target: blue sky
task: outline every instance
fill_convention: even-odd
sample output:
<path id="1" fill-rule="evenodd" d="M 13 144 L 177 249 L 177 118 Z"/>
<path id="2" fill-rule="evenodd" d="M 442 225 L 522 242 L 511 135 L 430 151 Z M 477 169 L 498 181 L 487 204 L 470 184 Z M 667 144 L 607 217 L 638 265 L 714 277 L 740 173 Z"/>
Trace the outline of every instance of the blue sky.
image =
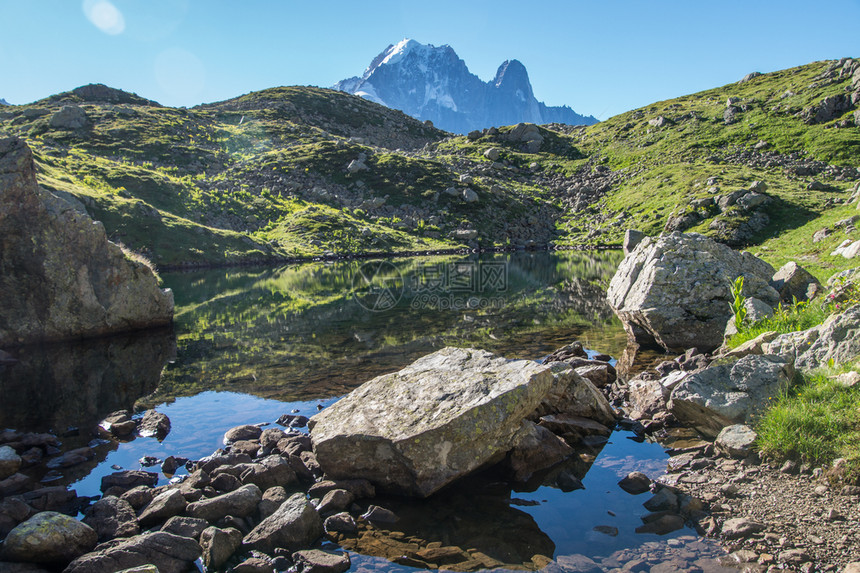
<path id="1" fill-rule="evenodd" d="M 832 0 L 824 4 L 789 1 L 700 2 L 696 1 L 605 0 L 589 2 L 554 0 L 430 0 L 304 1 L 285 0 L 0 0 L 0 97 L 14 104 L 26 103 L 88 83 L 105 83 L 175 107 L 210 102 L 277 85 L 314 85 L 326 87 L 343 78 L 360 74 L 376 54 L 405 37 L 436 45 L 450 44 L 476 75 L 488 81 L 504 59 L 520 59 L 528 69 L 536 96 L 550 105 L 568 104 L 578 112 L 604 118 L 658 101 L 730 83 L 753 71 L 767 72 L 821 60 L 860 55 L 860 0 Z"/>

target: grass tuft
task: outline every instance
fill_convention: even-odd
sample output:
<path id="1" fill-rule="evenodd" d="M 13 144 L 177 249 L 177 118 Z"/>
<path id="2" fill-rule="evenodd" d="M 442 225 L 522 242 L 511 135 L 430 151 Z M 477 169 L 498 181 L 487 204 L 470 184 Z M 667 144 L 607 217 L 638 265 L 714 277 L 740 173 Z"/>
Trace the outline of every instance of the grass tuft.
<path id="1" fill-rule="evenodd" d="M 805 330 L 821 323 L 838 309 L 827 300 L 817 300 L 809 303 L 803 302 L 787 305 L 782 304 L 775 310 L 774 315 L 751 324 L 744 325 L 741 330 L 730 338 L 727 343 L 730 348 L 735 348 L 748 341 L 753 339 L 766 332 L 773 331 L 782 334 Z"/>
<path id="2" fill-rule="evenodd" d="M 860 474 L 860 389 L 856 386 L 846 386 L 834 379 L 837 374 L 858 368 L 855 364 L 837 369 L 828 368 L 805 376 L 800 384 L 784 392 L 767 411 L 757 427 L 759 449 L 764 456 L 778 460 L 795 459 L 817 466 L 831 464 L 838 458 L 845 458 L 849 474 L 855 478 Z"/>

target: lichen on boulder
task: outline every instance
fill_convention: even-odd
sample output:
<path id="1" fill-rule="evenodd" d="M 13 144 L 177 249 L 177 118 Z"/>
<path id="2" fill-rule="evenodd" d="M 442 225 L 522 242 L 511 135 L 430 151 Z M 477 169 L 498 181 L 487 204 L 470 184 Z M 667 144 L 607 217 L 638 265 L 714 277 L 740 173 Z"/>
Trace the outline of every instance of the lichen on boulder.
<path id="1" fill-rule="evenodd" d="M 541 365 L 527 360 L 509 360 L 482 350 L 446 348 L 421 358 L 399 372 L 380 376 L 364 384 L 311 419 L 311 432 L 316 458 L 327 476 L 333 479 L 364 478 L 370 480 L 380 491 L 424 498 L 477 469 L 502 460 L 520 436 L 523 421 L 532 416 L 572 409 L 579 414 L 612 419 L 612 410 L 598 391 L 566 364 Z"/>
<path id="2" fill-rule="evenodd" d="M 744 276 L 743 294 L 776 307 L 780 295 L 768 284 L 775 271 L 770 265 L 747 252 L 738 252 L 703 235 L 692 233 L 670 233 L 654 240 L 646 238 L 623 260 L 609 286 L 607 300 L 624 325 L 631 342 L 646 347 L 657 347 L 677 353 L 695 347 L 702 351 L 711 351 L 722 345 L 725 326 L 731 315 L 730 305 L 730 287 L 737 277 Z"/>

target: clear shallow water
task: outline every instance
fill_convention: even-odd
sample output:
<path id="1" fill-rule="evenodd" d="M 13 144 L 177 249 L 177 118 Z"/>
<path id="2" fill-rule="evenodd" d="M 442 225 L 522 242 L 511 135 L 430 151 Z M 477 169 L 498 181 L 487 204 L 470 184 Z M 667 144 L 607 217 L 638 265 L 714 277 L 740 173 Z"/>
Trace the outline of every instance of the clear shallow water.
<path id="1" fill-rule="evenodd" d="M 121 408 L 154 408 L 170 417 L 173 429 L 162 442 L 145 437 L 97 446 L 95 460 L 63 471 L 63 479 L 83 496 L 98 496 L 101 477 L 118 469 L 137 469 L 142 456 L 201 458 L 219 448 L 225 430 L 244 423 L 273 423 L 280 415 L 297 410 L 308 417 L 371 377 L 399 369 L 419 357 L 447 345 L 483 347 L 509 357 L 537 359 L 576 339 L 592 349 L 618 357 L 626 344 L 623 330 L 604 301 L 604 291 L 620 259 L 619 253 L 520 253 L 476 258 L 448 257 L 369 264 L 363 262 L 315 263 L 278 268 L 211 270 L 164 274 L 164 283 L 175 291 L 176 332 L 162 331 L 95 341 L 18 350 L 19 364 L 0 368 L 0 427 L 64 432 L 64 450 L 86 444 L 93 436 L 91 431 L 106 414 Z M 421 543 L 457 544 L 502 557 L 506 567 L 534 567 L 533 555 L 561 556 L 579 554 L 612 560 L 625 552 L 659 554 L 671 538 L 680 546 L 697 544 L 696 559 L 715 551 L 714 545 L 702 544 L 689 527 L 665 536 L 636 534 L 648 495 L 631 496 L 617 487 L 617 480 L 635 469 L 656 477 L 665 470 L 666 453 L 659 445 L 633 442 L 628 433 L 618 431 L 598 454 L 571 461 L 571 471 L 581 478 L 586 489 L 564 492 L 553 485 L 534 484 L 529 491 L 515 491 L 492 476 L 480 476 L 426 502 L 382 501 L 404 517 L 394 530 L 370 529 L 365 543 L 352 547 L 354 570 L 412 569 L 392 563 L 391 548 L 405 538 Z M 595 526 L 616 527 L 615 537 L 594 530 Z"/>

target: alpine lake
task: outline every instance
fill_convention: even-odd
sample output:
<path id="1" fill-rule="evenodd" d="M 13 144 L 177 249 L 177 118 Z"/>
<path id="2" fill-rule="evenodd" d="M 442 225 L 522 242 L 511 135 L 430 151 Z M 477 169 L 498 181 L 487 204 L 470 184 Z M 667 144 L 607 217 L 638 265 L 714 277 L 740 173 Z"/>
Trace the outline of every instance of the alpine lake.
<path id="1" fill-rule="evenodd" d="M 97 340 L 16 349 L 17 363 L 0 367 L 0 428 L 52 432 L 61 438 L 63 451 L 89 444 L 97 452 L 94 460 L 58 471 L 39 466 L 25 471 L 47 485 L 69 485 L 80 496 L 98 496 L 101 477 L 121 469 L 159 470 L 158 461 L 170 455 L 196 461 L 220 448 L 225 431 L 240 424 L 273 424 L 284 413 L 311 416 L 372 377 L 400 369 L 419 357 L 447 346 L 483 348 L 506 357 L 537 360 L 577 339 L 590 351 L 619 357 L 627 346 L 624 331 L 605 301 L 605 291 L 622 257 L 621 252 L 519 252 L 512 253 L 306 263 L 280 267 L 241 267 L 162 273 L 163 286 L 173 289 L 176 305 L 175 328 Z M 616 484 L 632 470 L 656 478 L 665 473 L 671 439 L 657 443 L 617 428 L 603 448 L 582 451 L 565 464 L 585 488 L 560 487 L 552 472 L 528 486 L 515 486 L 485 474 L 468 478 L 423 501 L 379 497 L 371 502 L 391 509 L 402 519 L 389 527 L 372 525 L 358 540 L 340 546 L 349 552 L 353 571 L 409 571 L 416 567 L 400 557 L 410 544 L 452 546 L 490 556 L 493 568 L 565 571 L 648 570 L 656 562 L 666 571 L 722 571 L 717 559 L 725 554 L 714 541 L 699 536 L 690 525 L 664 535 L 636 532 L 649 512 L 642 505 L 651 494 L 629 495 Z M 164 438 L 96 439 L 99 421 L 114 410 L 129 409 L 139 414 L 151 407 L 171 418 L 171 432 Z M 181 467 L 174 476 L 159 475 L 161 485 L 188 473 Z"/>

